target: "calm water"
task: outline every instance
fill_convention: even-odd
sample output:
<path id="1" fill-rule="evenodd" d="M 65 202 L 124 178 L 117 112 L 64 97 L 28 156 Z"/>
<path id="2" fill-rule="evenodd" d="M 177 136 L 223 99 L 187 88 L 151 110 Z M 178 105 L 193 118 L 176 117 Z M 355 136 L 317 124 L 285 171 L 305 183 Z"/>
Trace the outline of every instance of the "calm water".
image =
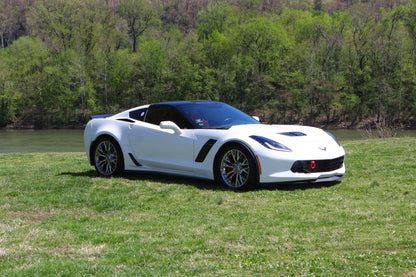
<path id="1" fill-rule="evenodd" d="M 84 152 L 83 137 L 83 130 L 65 130 L 0 130 L 0 153 L 25 152 Z M 335 131 L 331 131 L 340 142 L 348 140 L 357 140 L 363 138 L 360 130 L 336 130 Z M 398 136 L 409 136 L 416 137 L 416 130 L 408 130 L 404 131 L 399 131 Z"/>
<path id="2" fill-rule="evenodd" d="M 83 135 L 83 130 L 76 130 L 61 129 L 57 130 L 0 130 L 0 153 L 25 152 L 84 152 Z"/>

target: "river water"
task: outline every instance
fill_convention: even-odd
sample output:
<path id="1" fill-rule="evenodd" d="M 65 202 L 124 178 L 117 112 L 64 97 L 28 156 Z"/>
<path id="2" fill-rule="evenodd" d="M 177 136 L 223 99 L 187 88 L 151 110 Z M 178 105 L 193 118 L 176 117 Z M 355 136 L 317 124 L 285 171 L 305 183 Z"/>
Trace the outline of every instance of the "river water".
<path id="1" fill-rule="evenodd" d="M 14 153 L 19 152 L 23 153 L 32 152 L 85 152 L 83 141 L 83 130 L 61 129 L 57 130 L 53 129 L 51 130 L 0 130 L 0 153 Z M 335 130 L 330 132 L 340 141 L 355 140 L 363 139 L 363 133 L 359 130 Z M 405 130 L 397 132 L 397 136 L 409 136 L 416 137 L 416 130 Z"/>
<path id="2" fill-rule="evenodd" d="M 83 135 L 83 130 L 69 129 L 52 129 L 50 130 L 0 130 L 0 153 L 9 153 L 22 152 L 20 153 L 35 152 L 84 152 Z"/>

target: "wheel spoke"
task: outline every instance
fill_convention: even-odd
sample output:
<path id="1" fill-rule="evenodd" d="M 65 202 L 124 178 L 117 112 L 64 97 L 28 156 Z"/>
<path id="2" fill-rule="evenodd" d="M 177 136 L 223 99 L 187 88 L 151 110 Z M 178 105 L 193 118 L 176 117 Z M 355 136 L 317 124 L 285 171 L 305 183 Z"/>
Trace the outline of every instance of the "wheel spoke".
<path id="1" fill-rule="evenodd" d="M 100 174 L 107 176 L 111 175 L 112 174 L 116 171 L 118 163 L 118 155 L 117 150 L 114 144 L 110 141 L 105 140 L 101 142 L 100 142 L 96 149 L 95 154 L 95 161 L 96 167 Z"/>
<path id="2" fill-rule="evenodd" d="M 233 154 L 234 154 L 234 160 L 237 164 L 240 160 L 240 151 L 235 150 Z"/>
<path id="3" fill-rule="evenodd" d="M 249 177 L 250 167 L 248 159 L 245 153 L 237 149 L 232 149 L 225 153 L 222 159 L 221 164 L 221 176 L 224 181 L 228 186 L 238 188 L 244 186 L 248 180 Z"/>
<path id="4" fill-rule="evenodd" d="M 110 163 L 107 163 L 106 166 L 106 172 L 108 173 L 112 173 L 112 167 Z"/>
<path id="5" fill-rule="evenodd" d="M 236 163 L 238 161 L 236 157 L 236 153 L 237 155 L 236 150 L 232 150 L 231 153 L 231 158 L 233 159 L 233 163 Z"/>
<path id="6" fill-rule="evenodd" d="M 232 170 L 228 172 L 227 171 L 226 175 L 229 179 L 231 175 L 232 177 L 235 173 L 234 170 Z"/>
<path id="7" fill-rule="evenodd" d="M 238 176 L 237 174 L 238 180 L 238 182 L 236 179 L 236 185 L 240 185 L 243 184 L 243 180 L 244 181 L 242 176 L 239 174 Z"/>
<path id="8" fill-rule="evenodd" d="M 104 167 L 105 163 L 106 165 L 106 160 L 101 160 L 97 161 L 97 162 L 100 167 Z"/>
<path id="9" fill-rule="evenodd" d="M 97 154 L 102 155 L 100 156 L 105 156 L 105 152 L 101 145 L 100 146 L 97 150 Z"/>

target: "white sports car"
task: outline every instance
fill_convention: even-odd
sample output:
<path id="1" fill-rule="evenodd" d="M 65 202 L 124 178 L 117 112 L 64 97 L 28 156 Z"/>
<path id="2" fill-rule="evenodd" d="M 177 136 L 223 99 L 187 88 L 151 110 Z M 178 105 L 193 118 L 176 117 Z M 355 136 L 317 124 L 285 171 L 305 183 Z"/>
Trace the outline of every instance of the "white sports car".
<path id="1" fill-rule="evenodd" d="M 160 172 L 170 174 L 176 174 L 215 180 L 234 189 L 242 189 L 262 183 L 334 181 L 344 177 L 345 172 L 344 157 L 345 153 L 343 148 L 331 134 L 317 128 L 291 125 L 269 125 L 261 124 L 254 118 L 224 103 L 208 101 L 184 101 L 161 103 L 141 106 L 113 115 L 105 115 L 93 116 L 86 126 L 84 136 L 86 151 L 89 160 L 100 175 L 111 176 L 126 171 Z"/>

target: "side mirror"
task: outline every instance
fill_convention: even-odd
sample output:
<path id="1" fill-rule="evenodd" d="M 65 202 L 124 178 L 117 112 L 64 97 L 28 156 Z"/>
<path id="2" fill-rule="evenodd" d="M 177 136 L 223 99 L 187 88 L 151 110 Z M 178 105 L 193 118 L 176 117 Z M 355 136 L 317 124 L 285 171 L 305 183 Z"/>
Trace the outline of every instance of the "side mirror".
<path id="1" fill-rule="evenodd" d="M 252 119 L 253 117 L 256 121 L 260 122 L 260 118 L 257 116 L 252 116 Z"/>
<path id="2" fill-rule="evenodd" d="M 161 129 L 172 130 L 177 134 L 181 134 L 182 132 L 178 125 L 171 121 L 161 121 L 159 125 Z"/>

